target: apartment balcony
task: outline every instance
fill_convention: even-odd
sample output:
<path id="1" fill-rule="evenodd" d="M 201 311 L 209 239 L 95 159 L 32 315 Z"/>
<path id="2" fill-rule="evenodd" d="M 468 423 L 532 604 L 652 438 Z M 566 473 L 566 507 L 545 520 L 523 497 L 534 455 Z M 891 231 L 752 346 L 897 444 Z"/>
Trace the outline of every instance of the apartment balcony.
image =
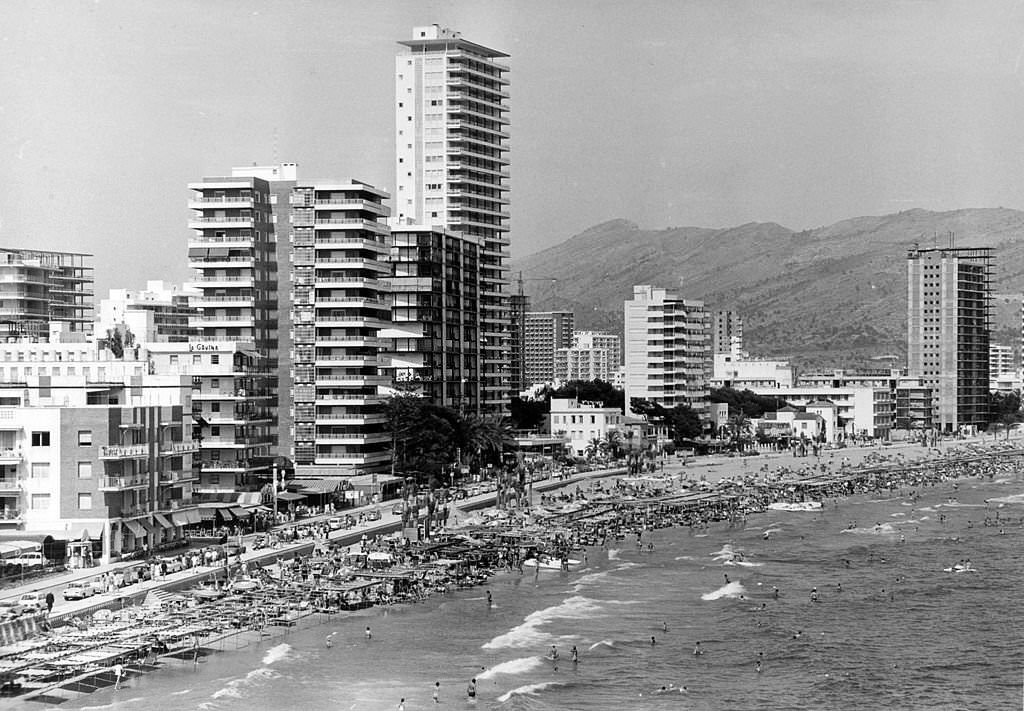
<path id="1" fill-rule="evenodd" d="M 179 456 L 194 453 L 199 451 L 199 444 L 194 440 L 186 440 L 188 441 L 170 442 L 161 444 L 160 449 L 161 456 Z"/>
<path id="2" fill-rule="evenodd" d="M 467 119 L 457 119 L 449 118 L 446 122 L 446 126 L 449 130 L 472 131 L 477 131 L 489 134 L 497 138 L 510 139 L 510 134 L 499 129 L 493 128 L 483 122 L 466 120 Z"/>
<path id="3" fill-rule="evenodd" d="M 176 485 L 192 481 L 199 480 L 198 474 L 192 470 L 182 470 L 180 471 L 175 471 L 161 472 L 158 483 L 165 486 L 172 485 Z"/>
<path id="4" fill-rule="evenodd" d="M 105 476 L 99 477 L 97 484 L 99 490 L 107 492 L 112 491 L 122 491 L 147 488 L 152 480 L 148 473 L 143 474 L 128 476 Z"/>
<path id="5" fill-rule="evenodd" d="M 390 208 L 379 202 L 357 199 L 316 199 L 313 203 L 314 209 L 323 209 L 338 210 L 348 208 L 348 209 L 371 212 L 378 215 L 385 216 L 390 215 Z M 299 206 L 308 206 L 301 202 Z"/>
<path id="6" fill-rule="evenodd" d="M 313 262 L 313 266 L 320 268 L 328 268 L 340 266 L 363 269 L 385 274 L 390 273 L 390 265 L 374 258 L 368 257 L 321 257 L 315 256 Z"/>
<path id="7" fill-rule="evenodd" d="M 103 445 L 99 446 L 99 459 L 113 461 L 120 460 L 127 460 L 147 458 L 150 450 L 148 444 L 138 444 L 136 445 Z"/>
<path id="8" fill-rule="evenodd" d="M 371 452 L 369 453 L 347 454 L 342 455 L 322 454 L 315 455 L 314 463 L 318 465 L 353 465 L 351 466 L 369 465 L 386 462 L 390 460 L 390 452 Z"/>
<path id="9" fill-rule="evenodd" d="M 255 278 L 253 275 L 243 276 L 203 275 L 194 278 L 190 283 L 191 286 L 202 289 L 217 286 L 226 287 L 253 287 Z"/>
<path id="10" fill-rule="evenodd" d="M 337 425 L 360 425 L 383 424 L 387 422 L 387 416 L 382 414 L 368 414 L 358 415 L 354 414 L 342 415 L 321 415 L 319 414 L 314 416 L 314 423 L 318 425 L 320 424 Z"/>
<path id="11" fill-rule="evenodd" d="M 250 209 L 254 207 L 254 201 L 252 196 L 217 196 L 215 197 L 193 197 L 188 200 L 188 207 L 192 209 L 201 210 L 205 210 L 218 208 L 229 209 Z"/>
<path id="12" fill-rule="evenodd" d="M 338 366 L 342 365 L 351 366 L 379 366 L 379 360 L 376 355 L 354 355 L 350 356 L 342 355 L 336 355 L 328 356 L 316 356 L 314 362 L 316 366 Z"/>
<path id="13" fill-rule="evenodd" d="M 22 493 L 23 489 L 22 485 L 18 479 L 14 478 L 0 478 L 0 497 L 5 497 L 18 496 Z"/>
<path id="14" fill-rule="evenodd" d="M 360 375 L 354 376 L 332 375 L 315 376 L 315 384 L 319 387 L 329 387 L 333 386 L 344 387 L 359 387 L 369 384 L 386 384 L 391 379 L 387 376 L 373 375 Z"/>
<path id="15" fill-rule="evenodd" d="M 188 221 L 188 228 L 198 230 L 218 228 L 229 229 L 233 228 L 244 229 L 250 229 L 254 227 L 255 222 L 255 218 L 251 216 L 227 216 L 201 217 L 191 216 Z"/>
<path id="16" fill-rule="evenodd" d="M 121 507 L 120 512 L 121 518 L 131 518 L 143 516 L 149 514 L 152 510 L 149 503 L 144 504 L 138 504 Z"/>
<path id="17" fill-rule="evenodd" d="M 252 248 L 256 239 L 252 236 L 232 235 L 197 235 L 193 234 L 188 240 L 187 244 L 189 248 L 200 248 L 209 247 L 215 245 L 222 247 Z"/>
<path id="18" fill-rule="evenodd" d="M 359 336 L 343 337 L 326 336 L 322 337 L 315 337 L 314 342 L 317 347 L 357 347 L 361 346 L 382 348 L 386 346 L 386 342 L 390 339 L 383 339 L 373 336 Z"/>
<path id="19" fill-rule="evenodd" d="M 237 316 L 205 315 L 193 316 L 189 318 L 189 326 L 195 328 L 214 328 L 218 327 L 227 328 L 250 328 L 254 326 L 255 320 L 253 316 Z"/>
<path id="20" fill-rule="evenodd" d="M 317 406 L 348 405 L 376 405 L 382 401 L 382 397 L 376 394 L 316 394 L 314 402 Z"/>
<path id="21" fill-rule="evenodd" d="M 24 458 L 23 451 L 19 448 L 9 448 L 0 450 L 0 465 L 8 465 L 20 463 Z"/>
<path id="22" fill-rule="evenodd" d="M 195 308 L 208 308 L 253 307 L 254 296 L 203 296 L 195 296 L 190 298 L 190 305 Z"/>
<path id="23" fill-rule="evenodd" d="M 381 242 L 369 239 L 353 237 L 347 235 L 330 237 L 321 235 L 318 235 L 314 241 L 314 246 L 323 249 L 327 248 L 348 249 L 363 249 L 377 252 L 383 255 L 388 254 L 389 250 L 387 246 Z"/>
<path id="24" fill-rule="evenodd" d="M 313 229 L 362 229 L 379 234 L 387 234 L 389 230 L 386 224 L 381 222 L 370 220 L 355 218 L 320 218 L 313 220 Z"/>
<path id="25" fill-rule="evenodd" d="M 19 528 L 23 522 L 23 516 L 21 510 L 11 508 L 0 510 L 0 529 L 10 530 L 12 528 Z"/>

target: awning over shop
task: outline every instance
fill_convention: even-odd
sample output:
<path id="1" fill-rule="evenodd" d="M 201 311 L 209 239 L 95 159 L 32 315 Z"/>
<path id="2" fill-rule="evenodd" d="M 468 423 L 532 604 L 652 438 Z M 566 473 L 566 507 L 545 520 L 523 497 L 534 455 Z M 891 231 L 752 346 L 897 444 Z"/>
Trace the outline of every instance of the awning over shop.
<path id="1" fill-rule="evenodd" d="M 138 538 L 144 538 L 146 535 L 146 531 L 137 521 L 131 520 L 127 520 L 122 523 L 133 533 L 133 535 Z"/>
<path id="2" fill-rule="evenodd" d="M 340 477 L 324 477 L 322 478 L 311 478 L 295 479 L 289 482 L 289 487 L 297 492 L 309 495 L 320 495 L 331 494 L 343 487 L 344 478 Z"/>
<path id="3" fill-rule="evenodd" d="M 185 512 L 172 512 L 171 517 L 175 525 L 180 526 L 187 526 L 190 522 L 188 517 Z"/>
<path id="4" fill-rule="evenodd" d="M 174 527 L 173 523 L 160 513 L 155 513 L 154 518 L 155 522 L 161 527 L 166 529 L 170 529 Z"/>
<path id="5" fill-rule="evenodd" d="M 280 501 L 300 501 L 306 499 L 305 495 L 292 492 L 284 491 L 286 492 L 279 492 L 277 495 L 277 499 Z"/>
<path id="6" fill-rule="evenodd" d="M 149 533 L 154 533 L 158 530 L 156 526 L 150 522 L 144 519 L 140 519 L 139 522 L 145 530 Z"/>
<path id="7" fill-rule="evenodd" d="M 195 524 L 200 523 L 202 519 L 198 509 L 189 509 L 184 512 L 186 516 L 187 520 L 189 524 Z"/>
<path id="8" fill-rule="evenodd" d="M 216 514 L 217 509 L 212 507 L 205 507 L 199 509 L 199 513 L 200 517 L 203 522 L 215 520 Z"/>
<path id="9" fill-rule="evenodd" d="M 239 507 L 232 507 L 230 511 L 232 515 L 241 520 L 249 518 L 250 512 L 243 508 Z"/>
<path id="10" fill-rule="evenodd" d="M 236 503 L 241 506 L 258 505 L 262 503 L 261 498 L 261 494 L 258 492 L 243 492 L 238 495 Z"/>

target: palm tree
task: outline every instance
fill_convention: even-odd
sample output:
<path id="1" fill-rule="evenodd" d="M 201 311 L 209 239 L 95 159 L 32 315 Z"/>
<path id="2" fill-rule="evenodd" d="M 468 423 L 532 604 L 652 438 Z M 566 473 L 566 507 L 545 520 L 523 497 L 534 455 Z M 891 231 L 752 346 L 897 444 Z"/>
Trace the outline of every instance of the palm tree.
<path id="1" fill-rule="evenodd" d="M 593 437 L 586 446 L 585 452 L 587 456 L 592 458 L 598 456 L 602 451 L 604 447 L 604 441 L 599 437 Z"/>
<path id="2" fill-rule="evenodd" d="M 605 445 L 607 449 L 611 454 L 613 458 L 619 458 L 621 443 L 620 433 L 616 430 L 612 429 L 607 431 L 605 434 Z"/>
<path id="3" fill-rule="evenodd" d="M 728 427 L 731 433 L 732 440 L 739 450 L 743 449 L 744 442 L 750 437 L 751 420 L 741 411 L 736 414 L 729 417 L 728 423 Z"/>

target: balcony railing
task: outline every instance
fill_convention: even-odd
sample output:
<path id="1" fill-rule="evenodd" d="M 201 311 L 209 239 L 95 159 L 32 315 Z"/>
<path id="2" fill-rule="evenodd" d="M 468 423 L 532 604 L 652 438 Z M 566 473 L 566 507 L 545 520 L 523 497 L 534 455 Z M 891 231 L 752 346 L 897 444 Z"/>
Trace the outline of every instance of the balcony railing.
<path id="1" fill-rule="evenodd" d="M 113 476 L 104 476 L 99 478 L 98 483 L 98 488 L 102 491 L 117 491 L 148 486 L 150 482 L 150 477 L 148 473 L 145 474 L 119 477 Z"/>
<path id="2" fill-rule="evenodd" d="M 0 450 L 0 462 L 6 462 L 6 463 L 19 461 L 23 459 L 23 451 L 19 448 L 8 448 Z"/>
<path id="3" fill-rule="evenodd" d="M 99 458 L 103 460 L 114 460 L 125 459 L 144 458 L 149 455 L 149 447 L 146 443 L 136 445 L 101 445 L 99 448 Z"/>
<path id="4" fill-rule="evenodd" d="M 171 456 L 192 453 L 199 451 L 199 446 L 197 442 L 193 441 L 183 441 L 179 442 L 172 442 L 161 444 L 161 454 Z"/>

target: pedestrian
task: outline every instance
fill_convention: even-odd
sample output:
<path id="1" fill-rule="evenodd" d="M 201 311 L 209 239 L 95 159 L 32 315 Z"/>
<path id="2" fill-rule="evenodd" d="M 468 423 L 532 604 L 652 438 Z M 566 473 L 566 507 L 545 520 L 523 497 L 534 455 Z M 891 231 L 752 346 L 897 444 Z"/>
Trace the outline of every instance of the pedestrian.
<path id="1" fill-rule="evenodd" d="M 368 625 L 365 630 L 365 636 L 366 640 L 371 640 L 372 638 L 372 634 L 371 629 Z"/>
<path id="2" fill-rule="evenodd" d="M 51 590 L 45 595 L 45 600 L 47 607 L 48 614 L 51 613 L 55 602 L 55 598 Z"/>
<path id="3" fill-rule="evenodd" d="M 400 701 L 400 702 L 397 708 L 397 711 L 405 711 L 405 701 L 404 696 Z"/>
<path id="4" fill-rule="evenodd" d="M 119 659 L 113 666 L 113 671 L 115 678 L 115 685 L 114 689 L 119 690 L 122 678 L 124 675 L 124 668 Z"/>
<path id="5" fill-rule="evenodd" d="M 439 699 L 440 685 L 439 681 L 436 681 L 432 696 L 433 700 L 435 704 L 439 704 Z"/>

